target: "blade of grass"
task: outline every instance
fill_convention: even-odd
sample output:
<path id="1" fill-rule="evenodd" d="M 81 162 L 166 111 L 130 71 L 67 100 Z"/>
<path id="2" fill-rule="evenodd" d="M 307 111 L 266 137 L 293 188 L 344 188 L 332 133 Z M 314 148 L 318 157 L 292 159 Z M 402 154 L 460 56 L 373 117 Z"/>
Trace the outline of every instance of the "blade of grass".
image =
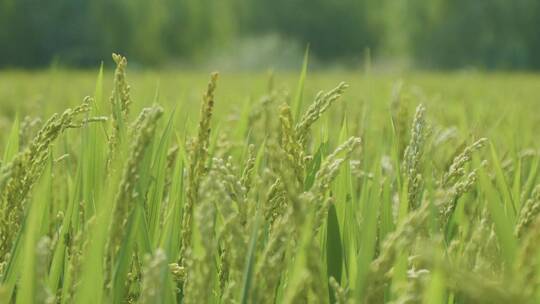
<path id="1" fill-rule="evenodd" d="M 9 135 L 7 140 L 3 158 L 2 164 L 6 164 L 7 163 L 18 153 L 19 149 L 19 133 L 20 125 L 18 115 L 16 115 Z"/>
<path id="2" fill-rule="evenodd" d="M 488 176 L 483 167 L 482 166 L 479 170 L 480 189 L 485 196 L 487 207 L 495 226 L 495 231 L 501 247 L 503 258 L 506 263 L 506 267 L 508 267 L 514 263 L 516 254 L 517 244 L 516 240 L 513 234 L 514 229 L 510 218 L 505 210 L 505 207 L 497 194 L 497 190 L 493 186 L 490 181 Z"/>
<path id="3" fill-rule="evenodd" d="M 299 80 L 297 86 L 295 95 L 292 107 L 295 121 L 297 121 L 300 117 L 302 107 L 305 81 L 307 74 L 309 55 L 309 44 L 305 50 L 303 62 Z"/>
<path id="4" fill-rule="evenodd" d="M 258 212 L 255 220 L 253 226 L 246 258 L 245 268 L 244 268 L 242 285 L 241 294 L 241 299 L 240 303 L 245 304 L 249 303 L 249 292 L 250 292 L 253 279 L 253 267 L 255 259 L 255 254 L 257 242 L 257 237 L 261 220 Z"/>
<path id="5" fill-rule="evenodd" d="M 493 163 L 495 171 L 495 180 L 498 188 L 502 193 L 503 201 L 505 212 L 511 223 L 514 223 L 517 212 L 516 207 L 511 195 L 510 190 L 502 169 L 500 161 L 498 157 L 495 149 L 492 143 L 490 141 L 490 147 L 492 158 Z"/>
<path id="6" fill-rule="evenodd" d="M 338 283 L 342 283 L 341 282 L 343 259 L 343 252 L 340 229 L 336 211 L 334 204 L 331 204 L 328 212 L 326 229 L 327 227 L 326 236 L 326 256 L 327 260 L 326 263 L 327 269 L 326 269 L 328 280 L 333 276 Z M 332 304 L 336 300 L 333 292 L 329 292 L 330 297 L 330 301 Z M 330 291 L 331 290 L 330 283 L 328 283 Z"/>

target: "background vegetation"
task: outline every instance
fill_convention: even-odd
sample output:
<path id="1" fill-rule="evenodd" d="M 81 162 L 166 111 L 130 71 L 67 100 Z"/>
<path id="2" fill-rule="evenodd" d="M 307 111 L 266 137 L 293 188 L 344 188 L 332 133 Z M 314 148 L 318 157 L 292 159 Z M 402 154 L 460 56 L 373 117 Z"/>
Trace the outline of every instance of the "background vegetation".
<path id="1" fill-rule="evenodd" d="M 45 4 L 38 0 L 0 0 L 0 67 L 36 67 L 48 65 L 52 62 L 78 66 L 93 66 L 114 51 L 120 51 L 128 55 L 132 62 L 144 65 L 164 65 L 173 62 L 185 64 L 201 64 L 214 55 L 238 50 L 246 39 L 263 39 L 271 34 L 279 38 L 284 43 L 273 47 L 277 50 L 283 49 L 283 45 L 299 45 L 300 51 L 309 43 L 313 53 L 322 63 L 359 62 L 366 58 L 367 49 L 375 61 L 408 62 L 415 66 L 434 68 L 457 68 L 470 67 L 514 69 L 540 69 L 540 36 L 537 31 L 540 26 L 540 3 L 535 0 L 492 0 L 478 1 L 456 0 L 338 0 L 224 0 L 220 1 L 202 0 L 121 0 L 109 1 L 59 0 Z M 269 58 L 267 65 L 276 65 L 274 58 Z M 278 52 L 277 58 L 285 56 Z M 261 53 L 259 62 L 264 59 Z"/>

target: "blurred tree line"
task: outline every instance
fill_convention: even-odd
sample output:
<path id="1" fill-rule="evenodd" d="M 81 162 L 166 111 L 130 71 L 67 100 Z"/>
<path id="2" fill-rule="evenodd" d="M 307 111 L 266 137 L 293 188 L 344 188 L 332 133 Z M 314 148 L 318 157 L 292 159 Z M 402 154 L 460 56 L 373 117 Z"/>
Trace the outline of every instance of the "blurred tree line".
<path id="1" fill-rule="evenodd" d="M 309 43 L 313 54 L 323 62 L 349 61 L 359 59 L 368 47 L 375 58 L 408 58 L 417 66 L 436 68 L 457 68 L 464 67 L 540 69 L 540 0 L 286 0 L 56 0 L 52 1 L 34 0 L 0 0 L 0 66 L 40 67 L 58 60 L 63 63 L 78 66 L 94 65 L 114 51 L 126 53 L 133 61 L 146 65 L 160 65 L 171 61 L 202 62 L 209 51 L 233 47 L 238 39 L 271 33 L 277 33 L 285 38 L 297 41 L 303 45 Z"/>

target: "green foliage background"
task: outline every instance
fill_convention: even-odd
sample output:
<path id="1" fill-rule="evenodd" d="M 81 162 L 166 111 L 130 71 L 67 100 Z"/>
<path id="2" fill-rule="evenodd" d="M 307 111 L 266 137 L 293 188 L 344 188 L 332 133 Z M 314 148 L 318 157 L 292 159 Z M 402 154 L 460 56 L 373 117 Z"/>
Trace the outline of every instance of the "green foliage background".
<path id="1" fill-rule="evenodd" d="M 540 69 L 540 36 L 537 31 L 540 26 L 540 2 L 533 0 L 490 0 L 478 1 L 456 0 L 342 0 L 338 1 L 326 0 L 157 0 L 153 1 L 135 0 L 94 1 L 74 0 L 39 1 L 35 0 L 0 0 L 0 66 L 39 67 L 55 62 L 79 66 L 93 66 L 114 51 L 124 52 L 135 62 L 145 65 L 163 65 L 171 62 L 196 63 L 204 62 L 210 53 L 218 53 L 224 49 L 234 49 L 240 39 L 273 33 L 302 45 L 310 44 L 313 54 L 323 62 L 353 62 L 362 60 L 368 47 L 374 58 L 382 60 L 409 60 L 416 66 L 434 68 L 459 68 L 473 66 L 492 69 Z"/>

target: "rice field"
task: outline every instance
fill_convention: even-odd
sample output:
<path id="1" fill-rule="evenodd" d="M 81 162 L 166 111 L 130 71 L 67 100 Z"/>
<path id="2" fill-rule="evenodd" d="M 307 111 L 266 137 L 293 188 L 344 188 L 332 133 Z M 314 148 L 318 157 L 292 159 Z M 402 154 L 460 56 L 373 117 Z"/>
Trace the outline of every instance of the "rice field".
<path id="1" fill-rule="evenodd" d="M 306 63 L 299 73 L 215 73 L 130 70 L 124 57 L 113 54 L 116 70 L 74 71 L 55 69 L 37 72 L 9 71 L 0 73 L 0 303 L 536 303 L 540 302 L 540 153 L 536 130 L 540 130 L 540 76 L 529 74 L 484 74 L 476 72 L 389 74 L 371 72 L 307 71 Z"/>

